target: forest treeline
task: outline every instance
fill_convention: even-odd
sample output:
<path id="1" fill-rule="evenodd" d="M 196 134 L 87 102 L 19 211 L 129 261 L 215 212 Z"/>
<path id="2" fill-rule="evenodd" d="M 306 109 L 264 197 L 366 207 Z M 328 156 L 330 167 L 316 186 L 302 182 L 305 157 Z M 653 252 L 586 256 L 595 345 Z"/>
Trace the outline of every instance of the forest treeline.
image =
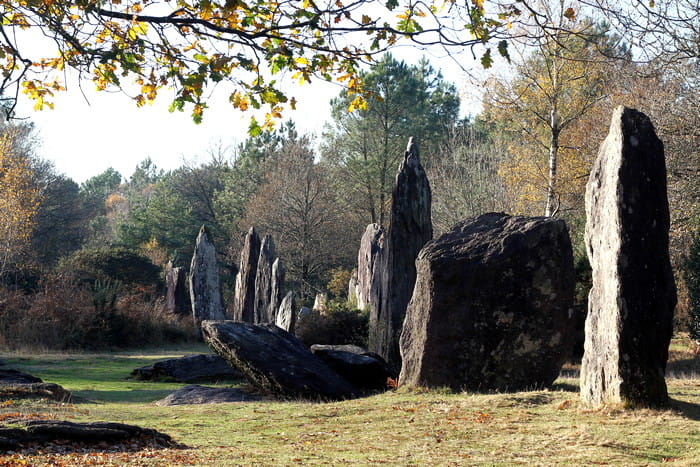
<path id="1" fill-rule="evenodd" d="M 28 344 L 64 347 L 99 345 L 102 341 L 81 331 L 94 328 L 94 336 L 110 335 L 111 344 L 143 343 L 155 339 L 185 338 L 182 323 L 158 312 L 162 272 L 167 262 L 188 268 L 199 227 L 208 226 L 219 254 L 226 300 L 230 299 L 244 233 L 252 226 L 273 237 L 287 271 L 287 286 L 308 303 L 320 291 L 343 300 L 350 269 L 354 268 L 361 234 L 368 223 L 386 224 L 395 173 L 409 137 L 416 137 L 433 192 L 433 222 L 437 236 L 459 221 L 491 210 L 531 216 L 556 216 L 566 220 L 574 243 L 580 282 L 579 301 L 585 301 L 587 268 L 583 240 L 585 182 L 616 105 L 636 108 L 649 115 L 666 147 L 671 216 L 671 251 L 679 292 L 677 329 L 700 333 L 697 291 L 697 252 L 700 241 L 700 98 L 696 91 L 698 70 L 694 60 L 632 62 L 627 46 L 604 25 L 582 18 L 578 35 L 543 36 L 538 44 L 510 51 L 512 63 L 503 77 L 493 73 L 485 84 L 481 112 L 460 119 L 459 87 L 447 81 L 425 58 L 412 66 L 387 54 L 361 75 L 367 93 L 367 106 L 348 112 L 356 98 L 345 90 L 332 100 L 332 119 L 320 135 L 300 134 L 291 120 L 235 145 L 210 147 L 198 159 L 206 161 L 163 172 L 147 157 L 127 176 L 110 169 L 78 184 L 35 155 L 36 139 L 31 123 L 5 123 L 0 130 L 0 281 L 0 347 Z M 50 339 L 29 328 L 54 328 L 59 324 L 67 329 Z"/>

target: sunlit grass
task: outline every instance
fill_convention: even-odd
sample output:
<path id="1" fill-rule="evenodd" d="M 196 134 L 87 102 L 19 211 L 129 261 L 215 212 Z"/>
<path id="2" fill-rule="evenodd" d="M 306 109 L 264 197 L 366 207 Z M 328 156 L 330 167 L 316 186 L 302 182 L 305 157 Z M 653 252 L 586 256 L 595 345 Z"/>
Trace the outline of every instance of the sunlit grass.
<path id="1" fill-rule="evenodd" d="M 696 465 L 700 456 L 700 378 L 668 378 L 672 407 L 667 410 L 585 410 L 578 405 L 578 379 L 562 377 L 551 390 L 500 394 L 452 394 L 446 391 L 408 390 L 402 389 L 361 399 L 329 403 L 263 401 L 206 405 L 159 407 L 152 402 L 180 385 L 169 383 L 153 383 L 124 379 L 132 369 L 166 357 L 181 356 L 192 351 L 120 354 L 44 356 L 34 358 L 2 357 L 12 365 L 72 390 L 75 394 L 92 401 L 75 403 L 71 416 L 78 420 L 106 420 L 130 423 L 161 430 L 191 448 L 179 462 L 206 465 L 581 465 L 597 464 L 640 465 L 669 462 L 679 465 Z M 700 364 L 698 358 L 685 350 L 686 340 L 672 345 L 672 357 L 696 375 Z M 163 458 L 154 457 L 144 465 L 176 465 L 163 454 Z M 39 455 L 31 459 L 40 465 L 50 458 Z"/>

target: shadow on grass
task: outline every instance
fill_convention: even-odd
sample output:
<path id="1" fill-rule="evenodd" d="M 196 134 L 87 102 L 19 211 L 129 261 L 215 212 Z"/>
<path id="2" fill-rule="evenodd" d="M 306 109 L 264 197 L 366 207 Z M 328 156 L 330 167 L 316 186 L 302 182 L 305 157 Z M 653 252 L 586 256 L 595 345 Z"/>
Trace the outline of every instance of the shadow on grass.
<path id="1" fill-rule="evenodd" d="M 675 399 L 671 399 L 670 404 L 671 408 L 676 410 L 682 414 L 686 418 L 696 421 L 700 421 L 700 405 L 679 400 Z"/>

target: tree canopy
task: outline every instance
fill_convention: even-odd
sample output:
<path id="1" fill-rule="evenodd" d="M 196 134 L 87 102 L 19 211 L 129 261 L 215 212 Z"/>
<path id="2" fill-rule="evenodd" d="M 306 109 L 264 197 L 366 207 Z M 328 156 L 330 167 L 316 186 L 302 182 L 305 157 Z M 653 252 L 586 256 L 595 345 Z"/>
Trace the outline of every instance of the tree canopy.
<path id="1" fill-rule="evenodd" d="M 408 40 L 419 46 L 468 47 L 484 45 L 482 62 L 487 66 L 491 60 L 490 41 L 499 40 L 497 50 L 505 56 L 508 52 L 504 38 L 513 36 L 513 22 L 522 20 L 528 2 L 491 0 L 487 9 L 484 0 L 430 2 L 357 0 L 247 0 L 84 0 L 65 2 L 50 0 L 2 1 L 2 25 L 0 31 L 0 68 L 4 72 L 0 87 L 5 110 L 11 112 L 20 91 L 33 99 L 37 109 L 52 105 L 51 96 L 65 88 L 64 70 L 69 68 L 78 72 L 80 79 L 91 79 L 99 89 L 120 88 L 130 91 L 138 107 L 152 100 L 166 87 L 174 90 L 171 110 L 190 110 L 195 121 L 201 121 L 212 86 L 223 81 L 233 84 L 228 100 L 239 110 L 266 108 L 265 122 L 251 121 L 251 131 L 255 133 L 279 116 L 284 106 L 295 107 L 295 100 L 282 91 L 274 75 L 287 71 L 299 83 L 311 81 L 312 77 L 338 81 L 358 97 L 355 105 L 361 105 L 363 92 L 358 75 L 358 66 L 402 40 Z M 37 48 L 29 44 L 37 38 L 49 38 L 49 43 Z"/>

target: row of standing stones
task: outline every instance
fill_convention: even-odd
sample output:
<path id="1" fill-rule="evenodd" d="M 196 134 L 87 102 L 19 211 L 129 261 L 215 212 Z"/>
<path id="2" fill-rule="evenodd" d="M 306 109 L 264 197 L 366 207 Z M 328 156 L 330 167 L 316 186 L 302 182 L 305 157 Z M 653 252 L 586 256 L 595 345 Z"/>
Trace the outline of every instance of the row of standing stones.
<path id="1" fill-rule="evenodd" d="M 430 184 L 420 163 L 417 145 L 411 140 L 397 174 L 388 226 L 369 225 L 361 241 L 357 271 L 349 287 L 359 306 L 370 308 L 369 351 L 362 358 L 386 359 L 389 373 L 399 374 L 400 386 L 450 387 L 454 390 L 511 391 L 544 387 L 553 383 L 573 348 L 576 319 L 573 312 L 574 274 L 572 247 L 565 221 L 552 218 L 526 218 L 491 212 L 460 223 L 439 238 L 432 240 Z M 586 246 L 593 273 L 585 331 L 584 354 L 581 369 L 581 400 L 585 405 L 624 404 L 639 406 L 663 406 L 669 402 L 664 378 L 676 296 L 668 249 L 669 216 L 664 150 L 649 118 L 636 110 L 620 107 L 614 111 L 610 130 L 595 161 L 586 190 Z M 261 241 L 253 228 L 246 237 L 235 292 L 232 321 L 224 321 L 223 305 L 216 304 L 217 313 L 201 312 L 197 300 L 213 289 L 213 278 L 196 282 L 197 261 L 193 258 L 191 294 L 196 323 L 205 320 L 200 327 L 208 344 L 259 388 L 281 396 L 333 399 L 357 396 L 360 391 L 293 337 L 293 295 L 286 306 L 281 306 L 283 274 L 270 239 Z M 278 362 L 277 370 L 261 369 L 272 360 Z"/>

